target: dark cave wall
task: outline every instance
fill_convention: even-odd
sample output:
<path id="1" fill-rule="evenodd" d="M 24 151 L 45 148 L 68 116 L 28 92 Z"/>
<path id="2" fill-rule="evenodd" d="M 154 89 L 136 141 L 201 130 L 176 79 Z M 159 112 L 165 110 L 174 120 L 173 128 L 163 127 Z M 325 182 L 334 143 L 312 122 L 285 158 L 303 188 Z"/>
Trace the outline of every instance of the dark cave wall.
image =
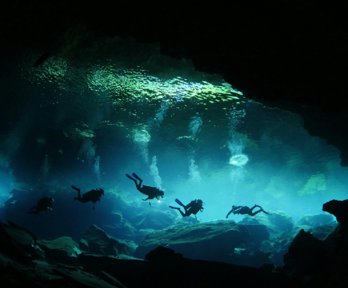
<path id="1" fill-rule="evenodd" d="M 348 35 L 344 4 L 331 3 L 322 4 L 314 0 L 300 1 L 235 1 L 226 6 L 217 3 L 203 4 L 193 7 L 183 6 L 178 3 L 170 3 L 166 6 L 148 3 L 142 4 L 132 1 L 123 4 L 106 1 L 91 4 L 80 1 L 17 1 L 5 3 L 0 14 L 1 23 L 0 34 L 2 40 L 0 61 L 15 63 L 18 55 L 32 48 L 52 56 L 56 53 L 67 53 L 76 46 L 82 47 L 102 36 L 111 36 L 133 37 L 140 41 L 160 43 L 162 52 L 177 58 L 190 58 L 199 70 L 222 74 L 226 80 L 249 97 L 270 105 L 287 109 L 303 115 L 305 128 L 312 134 L 323 138 L 340 149 L 343 165 L 348 165 L 347 117 L 345 110 L 348 103 L 346 95 L 344 70 L 347 65 Z M 0 71 L 0 77 L 5 77 L 7 71 Z"/>

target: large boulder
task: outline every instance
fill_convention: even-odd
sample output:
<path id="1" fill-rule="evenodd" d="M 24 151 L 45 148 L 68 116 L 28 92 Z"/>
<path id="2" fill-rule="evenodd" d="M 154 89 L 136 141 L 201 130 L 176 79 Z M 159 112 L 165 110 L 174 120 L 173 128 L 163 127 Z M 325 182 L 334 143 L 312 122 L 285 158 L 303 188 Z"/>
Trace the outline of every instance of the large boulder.
<path id="1" fill-rule="evenodd" d="M 306 277 L 318 272 L 318 271 L 323 270 L 325 266 L 327 269 L 328 257 L 327 252 L 324 243 L 320 240 L 316 238 L 309 232 L 307 232 L 302 229 L 294 239 L 290 245 L 288 251 L 284 256 L 284 268 L 287 272 L 293 276 L 298 277 Z"/>
<path id="2" fill-rule="evenodd" d="M 175 223 L 176 215 L 173 211 L 169 210 L 170 211 L 162 211 L 158 209 L 155 209 L 151 210 L 139 211 L 136 214 L 131 216 L 130 219 L 132 225 L 138 229 L 157 229 L 155 230 L 167 228 Z"/>
<path id="3" fill-rule="evenodd" d="M 135 251 L 135 257 L 144 258 L 147 253 L 159 246 L 163 246 L 172 249 L 186 257 L 194 259 L 200 259 L 216 261 L 222 261 L 237 264 L 244 264 L 254 266 L 258 266 L 268 261 L 267 255 L 265 255 L 258 249 L 263 240 L 268 239 L 269 235 L 266 227 L 262 225 L 239 225 L 232 221 L 214 221 L 216 222 L 201 223 L 186 225 L 177 225 L 164 230 L 148 234 Z"/>
<path id="4" fill-rule="evenodd" d="M 46 253 L 47 257 L 56 261 L 61 261 L 65 262 L 70 260 L 70 257 L 77 257 L 81 252 L 78 243 L 76 243 L 71 237 L 65 236 L 63 236 L 58 238 L 50 240 L 38 240 L 38 244 Z"/>
<path id="5" fill-rule="evenodd" d="M 44 257 L 44 252 L 38 247 L 37 242 L 37 237 L 27 229 L 23 227 L 19 226 L 12 222 L 8 221 L 7 223 L 0 223 L 0 253 L 3 253 L 14 259 L 22 261 L 28 261 L 34 258 L 40 258 Z"/>
<path id="6" fill-rule="evenodd" d="M 316 215 L 308 215 L 303 217 L 296 222 L 297 230 L 299 231 L 302 229 L 309 232 L 315 237 L 321 240 L 323 240 L 327 238 L 335 229 L 337 225 L 337 223 L 332 215 L 326 214 L 318 214 Z"/>
<path id="7" fill-rule="evenodd" d="M 272 237 L 276 237 L 282 234 L 288 236 L 292 234 L 295 226 L 293 221 L 291 217 L 282 211 L 275 211 L 268 215 L 258 215 L 253 217 L 247 216 L 242 219 L 239 223 L 240 224 L 250 225 L 251 224 L 257 224 L 266 226 Z"/>
<path id="8" fill-rule="evenodd" d="M 348 200 L 342 200 L 344 201 L 336 200 L 332 200 L 323 204 L 322 210 L 331 214 L 335 216 L 338 222 L 341 224 L 342 228 L 348 226 Z"/>
<path id="9" fill-rule="evenodd" d="M 124 242 L 117 240 L 110 236 L 103 230 L 95 225 L 92 225 L 82 236 L 80 243 L 80 248 L 85 252 L 101 255 L 108 256 L 112 256 L 117 257 L 123 254 L 130 255 L 132 250 L 130 245 L 128 245 Z"/>

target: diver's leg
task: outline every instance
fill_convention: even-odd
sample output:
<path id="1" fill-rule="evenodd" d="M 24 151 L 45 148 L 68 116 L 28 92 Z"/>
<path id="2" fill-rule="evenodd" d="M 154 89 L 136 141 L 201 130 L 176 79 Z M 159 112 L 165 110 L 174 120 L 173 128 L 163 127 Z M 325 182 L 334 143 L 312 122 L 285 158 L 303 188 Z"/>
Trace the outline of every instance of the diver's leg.
<path id="1" fill-rule="evenodd" d="M 134 178 L 128 174 L 125 175 L 129 178 L 129 179 L 133 181 L 137 189 L 140 189 L 141 185 L 136 181 L 138 180 Z"/>
<path id="2" fill-rule="evenodd" d="M 136 173 L 132 173 L 132 176 L 138 180 L 142 182 L 143 181 Z"/>
<path id="3" fill-rule="evenodd" d="M 180 207 L 178 210 L 183 217 L 187 216 L 186 211 L 185 212 L 185 213 L 181 211 Z"/>
<path id="4" fill-rule="evenodd" d="M 253 216 L 254 216 L 259 213 L 262 212 L 262 209 L 260 209 L 254 212 L 252 212 L 248 215 Z"/>
<path id="5" fill-rule="evenodd" d="M 183 207 L 185 207 L 185 206 L 180 200 L 176 198 L 175 201 L 176 203 Z"/>
<path id="6" fill-rule="evenodd" d="M 260 211 L 253 212 L 253 210 L 257 207 L 259 206 L 257 205 L 252 206 L 254 207 L 249 208 L 249 212 L 247 214 L 251 216 L 253 216 L 259 213 Z"/>
<path id="7" fill-rule="evenodd" d="M 262 212 L 266 214 L 271 214 L 267 212 L 259 205 L 254 205 L 252 209 L 251 207 L 251 210 L 255 208 L 256 207 L 260 208 L 258 209 L 260 210 L 256 211 L 254 215 L 258 214 L 258 213 Z"/>
<path id="8" fill-rule="evenodd" d="M 128 174 L 126 174 L 126 177 L 133 181 L 136 185 L 137 182 L 136 179 L 131 176 Z"/>
<path id="9" fill-rule="evenodd" d="M 138 190 L 141 188 L 143 180 L 135 173 L 132 173 L 132 175 L 133 177 L 130 176 L 134 182 Z"/>
<path id="10" fill-rule="evenodd" d="M 81 190 L 75 186 L 72 185 L 71 187 L 75 190 L 78 192 L 76 193 L 78 193 L 76 198 L 75 199 L 77 200 L 81 200 Z"/>
<path id="11" fill-rule="evenodd" d="M 270 214 L 270 213 L 265 211 L 262 207 L 260 207 L 260 211 L 266 214 Z"/>
<path id="12" fill-rule="evenodd" d="M 134 181 L 135 179 L 131 176 L 129 174 L 125 174 L 127 178 L 128 178 Z"/>
<path id="13" fill-rule="evenodd" d="M 179 207 L 169 206 L 169 208 L 173 209 L 178 210 L 183 217 L 187 216 L 184 214 L 186 213 L 183 213 Z"/>
<path id="14" fill-rule="evenodd" d="M 136 185 L 136 187 L 139 191 L 143 193 L 143 191 L 141 191 L 142 185 L 142 180 L 138 181 L 140 182 L 136 182 L 134 181 Z M 147 194 L 146 192 L 145 194 Z"/>

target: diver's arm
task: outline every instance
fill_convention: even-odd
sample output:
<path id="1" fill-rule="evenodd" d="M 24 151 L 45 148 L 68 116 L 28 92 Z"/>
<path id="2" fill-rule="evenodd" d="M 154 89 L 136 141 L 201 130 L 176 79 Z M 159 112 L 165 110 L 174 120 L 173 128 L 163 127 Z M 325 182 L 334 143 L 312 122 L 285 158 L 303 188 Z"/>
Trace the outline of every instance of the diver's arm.
<path id="1" fill-rule="evenodd" d="M 227 213 L 226 218 L 230 217 L 229 216 L 233 211 L 233 209 L 232 209 Z"/>

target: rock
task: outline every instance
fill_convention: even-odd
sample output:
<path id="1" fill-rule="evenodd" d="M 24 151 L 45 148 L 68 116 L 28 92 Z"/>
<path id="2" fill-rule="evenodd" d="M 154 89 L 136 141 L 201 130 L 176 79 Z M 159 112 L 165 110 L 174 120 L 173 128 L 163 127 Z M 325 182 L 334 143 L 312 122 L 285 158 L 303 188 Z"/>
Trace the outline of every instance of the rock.
<path id="1" fill-rule="evenodd" d="M 265 226 L 259 225 L 238 225 L 231 221 L 217 221 L 215 222 L 202 223 L 187 225 L 178 225 L 161 231 L 148 234 L 135 251 L 135 257 L 144 258 L 147 253 L 159 246 L 164 246 L 177 252 L 188 258 L 227 262 L 235 264 L 243 260 L 247 259 L 247 264 L 256 265 L 262 252 L 257 250 L 263 240 L 268 239 L 269 234 Z M 266 258 L 262 255 L 263 260 Z"/>
<path id="2" fill-rule="evenodd" d="M 109 256 L 114 256 L 116 257 L 121 254 L 130 255 L 131 253 L 131 247 L 127 244 L 113 238 L 100 228 L 95 225 L 93 225 L 82 235 L 82 239 L 80 241 L 81 245 L 80 247 L 86 252 L 102 255 Z"/>
<path id="3" fill-rule="evenodd" d="M 155 230 L 167 228 L 175 223 L 176 215 L 171 211 L 151 210 L 149 211 L 145 211 L 135 215 L 135 216 L 131 218 L 132 225 L 138 229 L 157 229 Z"/>
<path id="4" fill-rule="evenodd" d="M 329 224 L 333 224 L 334 221 L 335 223 L 335 218 L 334 220 L 333 216 L 326 214 L 318 214 L 316 215 L 308 215 L 303 217 L 297 221 L 297 225 L 301 225 L 309 226 L 313 227 L 326 225 Z"/>
<path id="5" fill-rule="evenodd" d="M 324 240 L 327 237 L 333 232 L 337 225 L 337 223 L 332 215 L 324 214 L 320 214 L 316 215 L 311 215 L 305 216 L 298 220 L 297 225 L 296 224 L 298 232 L 302 229 L 309 232 L 315 237 L 320 240 Z"/>
<path id="6" fill-rule="evenodd" d="M 0 252 L 13 258 L 19 260 L 27 261 L 28 259 L 35 258 L 42 258 L 44 255 L 43 251 L 37 246 L 37 237 L 27 229 L 19 226 L 12 222 L 8 221 L 7 223 L 0 223 Z"/>
<path id="7" fill-rule="evenodd" d="M 306 232 L 302 229 L 294 239 L 290 245 L 288 251 L 284 256 L 284 269 L 290 275 L 294 277 L 300 278 L 311 277 L 319 273 L 323 273 L 330 267 L 327 250 L 323 242 L 315 237 L 310 233 Z"/>
<path id="8" fill-rule="evenodd" d="M 69 261 L 69 258 L 73 257 L 77 257 L 81 252 L 79 248 L 78 249 L 79 245 L 70 237 L 65 236 L 50 240 L 38 240 L 38 245 L 45 251 L 47 256 L 52 259 L 56 261 Z"/>
<path id="9" fill-rule="evenodd" d="M 342 200 L 344 201 L 336 200 L 332 200 L 323 204 L 322 210 L 331 214 L 335 216 L 337 220 L 341 225 L 342 228 L 348 226 L 348 200 Z"/>
<path id="10" fill-rule="evenodd" d="M 294 228 L 294 224 L 292 218 L 281 211 L 277 211 L 267 215 L 258 215 L 255 217 L 246 217 L 242 219 L 243 220 L 238 223 L 241 224 L 256 224 L 263 225 L 267 227 L 272 237 L 277 236 L 279 236 L 279 234 L 290 234 L 292 233 Z"/>
<path id="11" fill-rule="evenodd" d="M 145 259 L 149 261 L 170 261 L 170 262 L 181 259 L 183 258 L 182 254 L 176 252 L 172 249 L 162 246 L 158 246 L 153 250 L 146 254 Z"/>

